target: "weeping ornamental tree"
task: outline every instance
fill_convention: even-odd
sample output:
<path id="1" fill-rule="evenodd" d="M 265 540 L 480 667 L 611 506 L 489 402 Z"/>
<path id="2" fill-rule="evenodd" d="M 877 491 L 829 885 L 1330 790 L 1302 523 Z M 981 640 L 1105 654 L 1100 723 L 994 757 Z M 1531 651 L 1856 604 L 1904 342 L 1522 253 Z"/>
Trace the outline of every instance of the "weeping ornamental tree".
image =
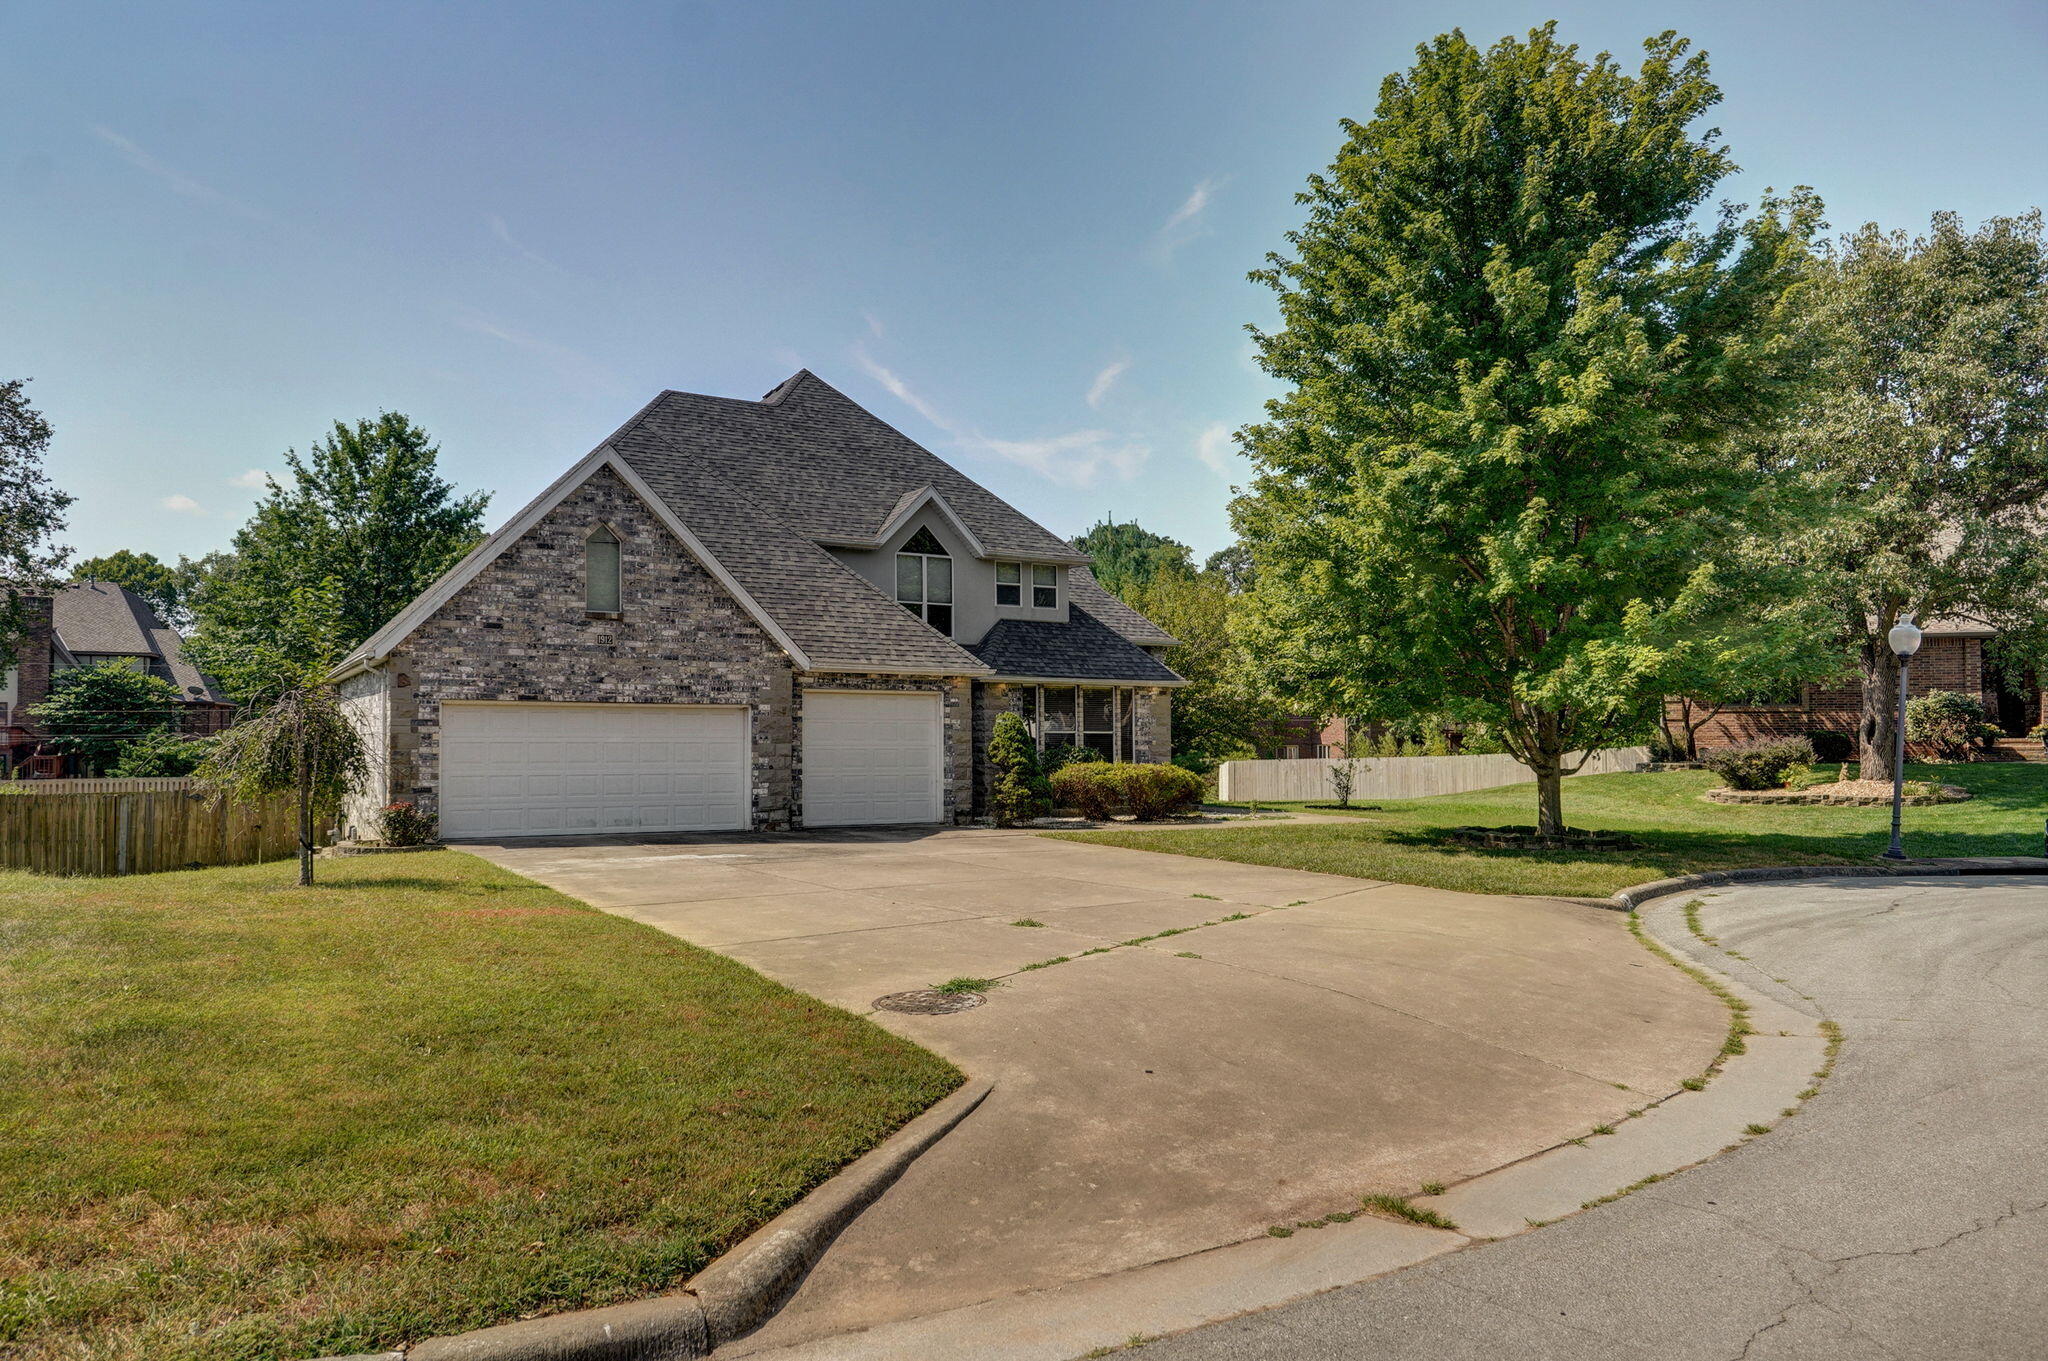
<path id="1" fill-rule="evenodd" d="M 1482 722 L 1537 773 L 1540 830 L 1562 831 L 1561 777 L 1578 767 L 1571 754 L 1649 730 L 1670 680 L 1672 638 L 1747 627 L 1704 576 L 1724 547 L 1754 535 L 1770 489 L 1743 448 L 1796 397 L 1809 346 L 1798 299 L 1820 208 L 1806 192 L 1694 221 L 1715 185 L 1735 168 L 1714 133 L 1693 126 L 1721 98 L 1702 58 L 1671 33 L 1648 40 L 1640 71 L 1628 75 L 1606 54 L 1585 62 L 1547 26 L 1480 52 L 1455 31 L 1420 49 L 1416 66 L 1385 81 L 1374 120 L 1353 125 L 1334 163 L 1299 196 L 1309 219 L 1254 277 L 1278 293 L 1281 328 L 1255 335 L 1264 368 L 1291 386 L 1241 438 L 1258 474 L 1232 511 L 1258 567 L 1239 633 L 1272 688 L 1317 711 L 1387 719 L 1426 711 Z"/>
<path id="2" fill-rule="evenodd" d="M 236 799 L 259 800 L 290 794 L 296 801 L 301 886 L 312 885 L 315 813 L 332 810 L 364 784 L 368 770 L 361 735 L 340 708 L 338 697 L 332 689 L 316 685 L 285 691 L 260 712 L 221 733 L 198 777 Z"/>

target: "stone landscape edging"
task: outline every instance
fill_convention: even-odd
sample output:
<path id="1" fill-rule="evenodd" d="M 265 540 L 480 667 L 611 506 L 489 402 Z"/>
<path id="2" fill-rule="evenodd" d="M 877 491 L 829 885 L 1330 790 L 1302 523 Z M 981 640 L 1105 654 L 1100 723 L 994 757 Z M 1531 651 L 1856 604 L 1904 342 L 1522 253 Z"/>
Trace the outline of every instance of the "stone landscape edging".
<path id="1" fill-rule="evenodd" d="M 322 1361 L 693 1361 L 752 1329 L 769 1317 L 842 1229 L 901 1176 L 906 1168 L 975 1110 L 994 1087 L 991 1080 L 971 1080 L 917 1117 L 692 1277 L 679 1292 L 621 1304 L 542 1317 L 418 1342 L 406 1349 L 356 1357 L 330 1357 Z"/>
<path id="2" fill-rule="evenodd" d="M 1961 857 L 1928 859 L 1866 865 L 1765 867 L 1695 873 L 1624 887 L 1605 900 L 1584 899 L 1621 911 L 1632 911 L 1654 898 L 1708 888 L 1725 887 L 1737 884 L 1829 878 L 1992 875 L 2003 874 L 2048 874 L 2048 857 Z"/>

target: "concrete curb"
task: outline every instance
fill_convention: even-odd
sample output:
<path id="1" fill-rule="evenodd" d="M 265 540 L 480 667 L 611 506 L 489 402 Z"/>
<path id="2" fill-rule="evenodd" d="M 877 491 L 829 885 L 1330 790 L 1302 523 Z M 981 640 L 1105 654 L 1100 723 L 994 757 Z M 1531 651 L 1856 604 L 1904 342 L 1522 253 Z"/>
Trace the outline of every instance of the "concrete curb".
<path id="1" fill-rule="evenodd" d="M 977 1108 L 993 1088 L 991 1080 L 971 1081 L 918 1116 L 692 1278 L 680 1292 L 612 1306 L 543 1317 L 419 1342 L 402 1352 L 380 1353 L 368 1358 L 331 1357 L 318 1361 L 692 1361 L 759 1325 L 775 1311 L 839 1232 L 901 1176 L 908 1166 Z"/>
<path id="2" fill-rule="evenodd" d="M 1702 889 L 1749 883 L 1851 877 L 1904 877 L 2027 874 L 2048 874 L 2048 857 L 1977 857 L 1973 858 L 1935 858 L 1854 866 L 1810 866 L 1768 867 L 1697 873 L 1630 886 L 1618 891 L 1602 905 L 1628 912 L 1655 898 Z"/>

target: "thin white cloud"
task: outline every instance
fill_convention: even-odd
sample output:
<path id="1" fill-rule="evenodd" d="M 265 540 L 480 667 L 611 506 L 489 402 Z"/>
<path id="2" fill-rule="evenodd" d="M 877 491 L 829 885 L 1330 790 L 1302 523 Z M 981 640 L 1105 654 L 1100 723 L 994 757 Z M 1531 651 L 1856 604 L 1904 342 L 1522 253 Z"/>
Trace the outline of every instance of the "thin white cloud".
<path id="1" fill-rule="evenodd" d="M 174 494 L 163 498 L 161 504 L 163 508 L 173 512 L 191 514 L 205 514 L 204 508 L 195 499 L 183 494 Z"/>
<path id="2" fill-rule="evenodd" d="M 1220 476 L 1228 476 L 1231 470 L 1231 460 L 1236 454 L 1231 427 L 1221 423 L 1206 426 L 1197 437 L 1195 452 L 1196 458 Z"/>
<path id="3" fill-rule="evenodd" d="M 579 384 L 610 389 L 621 386 L 615 374 L 593 359 L 573 349 L 478 315 L 455 317 L 455 324 L 463 329 L 494 339 L 542 359 L 566 379 Z"/>
<path id="4" fill-rule="evenodd" d="M 1206 233 L 1203 218 L 1217 191 L 1224 184 L 1221 179 L 1212 177 L 1201 180 L 1153 236 L 1152 248 L 1154 256 L 1162 264 L 1167 263 L 1180 247 Z"/>
<path id="5" fill-rule="evenodd" d="M 268 485 L 268 474 L 262 469 L 251 469 L 227 479 L 227 484 L 233 487 L 256 490 L 266 489 Z"/>
<path id="6" fill-rule="evenodd" d="M 1115 383 L 1130 367 L 1129 359 L 1116 359 L 1100 370 L 1091 383 L 1086 395 L 1086 402 L 1091 409 L 1099 409 Z"/>
<path id="7" fill-rule="evenodd" d="M 872 337 L 878 339 L 884 338 L 884 329 L 883 324 L 877 316 L 871 311 L 863 311 L 862 316 Z"/>
<path id="8" fill-rule="evenodd" d="M 852 351 L 855 362 L 877 382 L 934 427 L 951 437 L 963 451 L 1008 460 L 1064 485 L 1084 487 L 1093 485 L 1105 472 L 1130 479 L 1150 454 L 1147 447 L 1104 430 L 1090 429 L 1036 439 L 1014 440 L 991 438 L 948 418 L 897 374 L 879 363 L 858 346 Z"/>
<path id="9" fill-rule="evenodd" d="M 512 233 L 504 218 L 494 213 L 486 216 L 486 222 L 493 236 L 516 254 L 532 263 L 560 272 L 561 267 L 550 259 L 529 247 Z"/>
<path id="10" fill-rule="evenodd" d="M 130 165 L 157 180 L 179 195 L 257 220 L 265 220 L 265 215 L 252 207 L 157 159 L 127 137 L 103 125 L 92 125 L 91 133 L 119 153 Z"/>
<path id="11" fill-rule="evenodd" d="M 930 424 L 952 435 L 960 436 L 964 433 L 941 415 L 932 405 L 911 389 L 905 381 L 892 371 L 875 361 L 862 348 L 854 347 L 853 356 L 857 364 L 894 396 L 915 411 Z"/>

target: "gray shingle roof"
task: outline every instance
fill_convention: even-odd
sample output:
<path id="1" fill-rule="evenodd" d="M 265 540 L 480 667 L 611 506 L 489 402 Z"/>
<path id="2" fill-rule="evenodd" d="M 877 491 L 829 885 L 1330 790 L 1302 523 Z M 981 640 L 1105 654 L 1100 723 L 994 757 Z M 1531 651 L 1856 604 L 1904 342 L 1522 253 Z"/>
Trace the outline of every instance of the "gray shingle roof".
<path id="1" fill-rule="evenodd" d="M 929 485 L 938 491 L 988 551 L 1055 561 L 1086 561 L 1084 555 L 805 369 L 756 402 L 668 391 L 643 414 L 640 423 L 657 429 L 677 454 L 716 468 L 726 479 L 775 509 L 789 528 L 812 540 L 861 542 L 871 539 L 909 495 Z"/>
<path id="2" fill-rule="evenodd" d="M 1100 585 L 1089 567 L 1074 567 L 1068 571 L 1068 595 L 1072 604 L 1080 606 L 1134 643 L 1150 646 L 1173 645 L 1178 641 L 1151 621 Z"/>
<path id="3" fill-rule="evenodd" d="M 172 681 L 188 699 L 222 701 L 218 688 L 183 656 L 181 641 L 176 631 L 157 618 L 146 602 L 125 588 L 109 582 L 75 582 L 56 588 L 52 601 L 52 625 L 58 641 L 72 655 L 145 656 L 160 661 Z"/>
<path id="4" fill-rule="evenodd" d="M 1068 623 L 1009 619 L 999 620 L 982 641 L 969 649 L 1001 676 L 1176 684 L 1182 679 L 1157 659 L 1074 603 L 1070 603 Z"/>
<path id="5" fill-rule="evenodd" d="M 899 669 L 958 675 L 982 674 L 985 668 L 972 655 L 916 618 L 786 522 L 779 506 L 750 496 L 720 468 L 679 454 L 658 427 L 644 421 L 612 439 L 614 448 L 820 670 Z"/>

